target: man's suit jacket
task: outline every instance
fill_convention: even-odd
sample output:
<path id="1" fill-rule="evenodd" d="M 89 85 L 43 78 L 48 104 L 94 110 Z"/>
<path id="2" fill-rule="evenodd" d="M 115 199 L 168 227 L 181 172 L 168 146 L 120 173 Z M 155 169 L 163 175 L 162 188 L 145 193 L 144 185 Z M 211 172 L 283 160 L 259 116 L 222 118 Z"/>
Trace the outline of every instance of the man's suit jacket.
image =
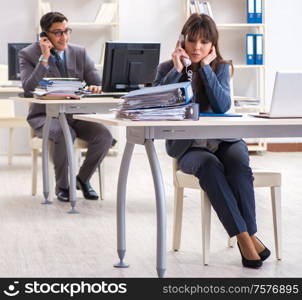
<path id="1" fill-rule="evenodd" d="M 55 59 L 52 55 L 49 59 L 49 67 L 47 68 L 39 62 L 39 58 L 41 55 L 41 50 L 38 42 L 34 42 L 34 43 L 23 49 L 19 53 L 20 72 L 22 84 L 25 94 L 25 96 L 31 96 L 33 91 L 37 86 L 39 81 L 44 77 L 61 77 L 60 73 L 55 63 Z M 101 78 L 93 62 L 88 56 L 84 47 L 76 45 L 69 44 L 65 52 L 65 61 L 68 77 L 74 77 L 86 82 L 87 85 L 101 85 Z M 27 119 L 32 128 L 37 129 L 44 125 L 46 113 L 45 110 L 45 105 L 37 104 L 32 104 L 29 110 L 29 113 Z"/>

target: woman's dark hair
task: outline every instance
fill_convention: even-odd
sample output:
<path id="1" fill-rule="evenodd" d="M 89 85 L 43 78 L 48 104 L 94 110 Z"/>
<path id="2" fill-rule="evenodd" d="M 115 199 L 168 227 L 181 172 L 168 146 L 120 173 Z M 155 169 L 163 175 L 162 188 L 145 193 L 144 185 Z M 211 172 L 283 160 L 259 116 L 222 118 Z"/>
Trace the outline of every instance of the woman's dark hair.
<path id="1" fill-rule="evenodd" d="M 67 21 L 68 23 L 68 19 L 62 14 L 58 12 L 49 12 L 42 16 L 41 21 L 40 19 L 40 24 L 42 31 L 43 31 L 47 32 L 52 25 L 53 23 Z"/>
<path id="2" fill-rule="evenodd" d="M 216 73 L 218 64 L 225 63 L 231 64 L 232 72 L 233 74 L 233 66 L 231 61 L 225 61 L 221 56 L 218 44 L 218 40 L 219 36 L 218 32 L 217 27 L 213 19 L 209 16 L 205 14 L 201 14 L 193 13 L 188 19 L 184 25 L 181 32 L 184 36 L 186 40 L 186 38 L 191 41 L 195 41 L 199 39 L 211 42 L 213 46 L 215 46 L 217 57 L 209 64 Z"/>

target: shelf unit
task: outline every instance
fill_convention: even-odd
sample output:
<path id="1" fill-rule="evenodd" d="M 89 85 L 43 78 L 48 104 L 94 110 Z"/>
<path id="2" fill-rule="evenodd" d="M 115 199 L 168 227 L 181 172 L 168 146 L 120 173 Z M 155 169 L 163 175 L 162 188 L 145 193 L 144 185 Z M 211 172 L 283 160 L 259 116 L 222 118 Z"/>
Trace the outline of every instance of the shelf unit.
<path id="1" fill-rule="evenodd" d="M 89 0 L 85 1 L 81 0 L 67 0 L 63 2 L 60 0 L 37 0 L 38 13 L 37 18 L 37 32 L 38 34 L 41 30 L 39 25 L 40 17 L 49 11 L 58 11 L 63 13 L 69 20 L 68 26 L 73 29 L 70 41 L 72 43 L 83 45 L 87 50 L 88 54 L 92 57 L 96 64 L 97 69 L 102 73 L 103 55 L 105 42 L 111 40 L 119 40 L 119 0 Z M 101 11 L 104 4 L 107 5 L 113 5 L 111 11 L 107 12 L 107 14 L 103 14 L 107 19 L 105 20 L 96 20 Z M 108 14 L 111 16 L 108 18 Z"/>
<path id="2" fill-rule="evenodd" d="M 262 0 L 262 17 L 263 21 L 261 24 L 255 23 L 247 23 L 247 0 L 231 0 L 227 1 L 215 0 L 208 0 L 213 14 L 213 18 L 217 25 L 219 31 L 220 39 L 219 44 L 222 55 L 226 60 L 232 60 L 234 67 L 234 76 L 233 80 L 234 92 L 233 100 L 235 105 L 235 111 L 239 113 L 254 113 L 265 110 L 266 62 L 265 42 L 266 38 L 265 11 L 265 0 Z M 263 34 L 263 47 L 264 63 L 261 65 L 246 65 L 246 33 Z M 250 151 L 265 151 L 267 147 L 265 140 L 261 139 L 254 140 L 246 139 Z M 186 17 L 190 16 L 190 6 L 191 0 L 185 0 Z"/>
<path id="3" fill-rule="evenodd" d="M 69 19 L 68 26 L 73 30 L 70 41 L 72 43 L 84 46 L 86 49 L 88 54 L 96 64 L 96 67 L 102 75 L 104 52 L 104 46 L 106 41 L 119 39 L 119 0 L 66 0 L 63 2 L 60 0 L 37 0 L 38 13 L 37 18 L 37 33 L 40 33 L 41 29 L 39 23 L 42 15 L 50 11 L 58 11 L 64 14 Z M 103 4 L 113 4 L 114 8 L 115 9 L 108 12 L 112 14 L 108 19 L 108 14 L 103 14 L 107 19 L 102 24 L 102 20 L 96 20 L 100 13 Z M 115 156 L 119 154 L 119 147 L 117 143 L 115 146 L 110 149 L 108 155 Z M 115 139 L 119 140 L 119 131 L 114 127 L 108 127 Z"/>

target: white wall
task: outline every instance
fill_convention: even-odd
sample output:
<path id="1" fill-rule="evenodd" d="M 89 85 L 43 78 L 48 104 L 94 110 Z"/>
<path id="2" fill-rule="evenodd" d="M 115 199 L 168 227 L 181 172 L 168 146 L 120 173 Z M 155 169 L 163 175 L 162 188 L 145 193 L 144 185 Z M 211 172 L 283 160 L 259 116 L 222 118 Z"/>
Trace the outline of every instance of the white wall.
<path id="1" fill-rule="evenodd" d="M 161 52 L 161 60 L 169 58 L 174 46 L 184 20 L 184 0 L 120 0 L 120 39 L 127 41 L 157 41 L 162 43 Z M 300 14 L 302 10 L 302 0 L 266 0 L 266 8 L 267 40 L 266 45 L 267 49 L 267 105 L 270 101 L 275 71 L 281 69 L 302 69 L 302 63 L 298 56 L 302 51 L 302 42 L 300 30 Z M 1 0 L 0 21 L 1 19 L 0 44 L 0 64 L 7 64 L 7 42 L 30 42 L 35 40 L 36 27 L 37 21 L 37 0 L 13 0 L 7 1 Z M 23 153 L 28 151 L 27 136 L 21 132 L 17 134 L 17 144 L 18 152 Z M 94 1 L 96 4 L 96 11 L 98 6 L 96 0 L 73 0 L 72 3 L 76 8 L 76 4 L 84 8 L 80 10 L 84 17 L 89 12 L 85 10 L 87 2 Z M 0 134 L 0 154 L 6 149 L 6 135 L 1 129 Z M 94 57 L 98 57 L 99 53 L 89 53 Z M 24 108 L 16 109 L 25 114 Z M 70 15 L 72 16 L 76 13 L 70 10 Z M 67 6 L 65 4 L 64 9 L 68 10 Z M 68 17 L 68 11 L 64 11 Z"/>
<path id="2" fill-rule="evenodd" d="M 275 74 L 277 70 L 302 70 L 302 61 L 299 55 L 302 53 L 301 24 L 301 18 L 302 0 L 289 0 L 285 1 L 279 0 L 268 0 L 266 6 L 266 13 L 267 33 L 266 48 L 267 70 L 267 81 L 266 96 L 267 108 L 269 109 Z M 270 139 L 270 142 L 287 142 L 291 141 L 296 142 L 302 142 L 301 138 L 297 139 L 291 138 L 286 139 Z"/>
<path id="3" fill-rule="evenodd" d="M 289 0 L 285 1 L 279 0 L 269 0 L 267 3 L 266 13 L 267 11 L 267 43 L 266 41 L 267 49 L 268 79 L 267 94 L 267 99 L 270 100 L 272 91 L 274 78 L 276 70 L 280 70 L 284 69 L 289 70 L 302 70 L 302 60 L 299 55 L 302 53 L 301 24 L 301 18 L 302 0 Z"/>
<path id="4" fill-rule="evenodd" d="M 184 1 L 180 0 L 120 0 L 120 40 L 129 41 L 161 42 L 161 60 L 169 58 L 184 19 Z M 0 21 L 1 19 L 0 46 L 0 64 L 7 64 L 7 42 L 30 42 L 36 40 L 37 8 L 37 0 L 13 0 L 7 1 L 1 0 Z M 96 12 L 99 6 L 99 1 L 95 0 L 73 0 L 65 1 L 51 0 L 54 9 L 60 7 L 62 12 L 71 20 L 80 21 L 76 16 L 80 10 L 82 20 L 86 20 L 93 19 Z M 89 44 L 90 54 L 97 63 L 100 56 L 100 44 L 102 43 L 97 40 L 101 33 L 97 31 L 92 32 L 93 37 L 80 34 L 83 39 L 83 44 Z M 27 135 L 23 131 L 18 129 L 16 133 L 16 152 L 22 153 L 29 151 Z M 4 153 L 7 148 L 7 130 L 0 130 L 0 149 L 0 153 Z M 26 107 L 22 106 L 15 109 L 20 113 L 26 115 Z M 78 42 L 78 38 L 72 37 L 74 41 Z M 92 46 L 91 38 L 96 40 Z M 90 5 L 95 4 L 95 9 Z M 76 7 L 79 9 L 72 9 Z"/>

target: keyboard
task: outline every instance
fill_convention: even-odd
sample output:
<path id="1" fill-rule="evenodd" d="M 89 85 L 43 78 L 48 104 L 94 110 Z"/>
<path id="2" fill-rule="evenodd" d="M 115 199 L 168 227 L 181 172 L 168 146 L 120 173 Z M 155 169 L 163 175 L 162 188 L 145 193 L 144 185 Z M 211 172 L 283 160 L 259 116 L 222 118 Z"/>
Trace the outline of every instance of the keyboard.
<path id="1" fill-rule="evenodd" d="M 109 97 L 116 98 L 120 98 L 126 94 L 127 93 L 93 93 L 89 94 L 85 94 L 81 97 L 86 98 L 100 98 Z"/>

